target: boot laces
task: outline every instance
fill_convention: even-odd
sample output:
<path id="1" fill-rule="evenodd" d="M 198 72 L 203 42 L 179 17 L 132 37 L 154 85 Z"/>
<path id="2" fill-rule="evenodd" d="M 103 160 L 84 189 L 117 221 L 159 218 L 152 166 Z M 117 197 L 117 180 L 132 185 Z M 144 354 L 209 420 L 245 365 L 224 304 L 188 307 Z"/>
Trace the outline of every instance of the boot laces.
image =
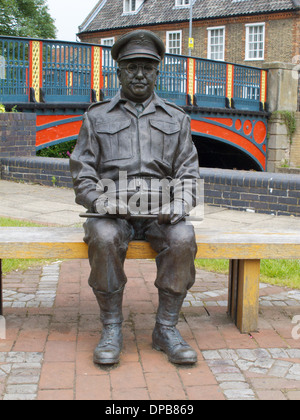
<path id="1" fill-rule="evenodd" d="M 167 331 L 170 333 L 171 339 L 175 346 L 176 345 L 184 345 L 186 344 L 182 337 L 180 333 L 176 328 L 177 327 L 166 327 Z"/>
<path id="2" fill-rule="evenodd" d="M 114 338 L 115 334 L 115 326 L 113 325 L 107 325 L 105 328 L 104 332 L 103 343 L 104 345 L 108 345 L 111 344 Z"/>

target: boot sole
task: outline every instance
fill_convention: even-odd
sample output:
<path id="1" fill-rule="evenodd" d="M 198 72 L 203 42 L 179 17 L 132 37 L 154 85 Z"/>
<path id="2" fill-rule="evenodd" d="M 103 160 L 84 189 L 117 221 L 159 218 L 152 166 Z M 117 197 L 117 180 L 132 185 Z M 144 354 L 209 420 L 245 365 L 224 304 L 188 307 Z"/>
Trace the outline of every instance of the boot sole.
<path id="1" fill-rule="evenodd" d="M 168 360 L 172 363 L 174 364 L 185 365 L 189 365 L 197 363 L 198 359 L 197 357 L 189 359 L 182 360 L 172 359 L 172 357 L 168 355 L 166 351 L 157 345 L 155 344 L 152 345 L 154 350 L 159 351 L 164 353 L 168 356 Z"/>
<path id="2" fill-rule="evenodd" d="M 98 359 L 94 358 L 93 361 L 95 364 L 100 365 L 111 365 L 118 364 L 120 360 L 121 359 Z"/>

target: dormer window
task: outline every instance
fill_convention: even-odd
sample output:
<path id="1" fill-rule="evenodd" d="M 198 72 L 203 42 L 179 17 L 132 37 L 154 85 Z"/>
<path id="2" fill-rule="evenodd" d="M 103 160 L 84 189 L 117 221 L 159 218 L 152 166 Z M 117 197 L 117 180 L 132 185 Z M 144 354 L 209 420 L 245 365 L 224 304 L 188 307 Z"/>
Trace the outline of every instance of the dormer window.
<path id="1" fill-rule="evenodd" d="M 124 0 L 123 11 L 124 14 L 128 14 L 137 12 L 140 7 L 142 4 L 144 0 Z"/>
<path id="2" fill-rule="evenodd" d="M 190 6 L 190 0 L 175 0 L 175 6 L 178 7 L 185 7 Z"/>

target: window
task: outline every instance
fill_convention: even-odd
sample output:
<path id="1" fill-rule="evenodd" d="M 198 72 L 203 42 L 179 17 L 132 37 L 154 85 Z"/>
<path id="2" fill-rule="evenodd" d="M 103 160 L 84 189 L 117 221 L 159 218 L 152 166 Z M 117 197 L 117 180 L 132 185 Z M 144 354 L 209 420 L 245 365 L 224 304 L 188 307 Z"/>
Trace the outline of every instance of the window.
<path id="1" fill-rule="evenodd" d="M 208 59 L 225 61 L 225 27 L 215 27 L 213 28 L 208 28 Z"/>
<path id="2" fill-rule="evenodd" d="M 113 60 L 111 54 L 111 50 L 109 49 L 105 49 L 105 47 L 102 51 L 102 60 L 103 66 L 113 67 Z M 113 37 L 109 38 L 102 38 L 101 41 L 101 45 L 109 47 L 113 46 L 115 39 L 116 38 Z"/>
<path id="3" fill-rule="evenodd" d="M 141 0 L 124 0 L 123 12 L 126 14 L 127 13 L 135 13 L 141 5 L 144 2 Z"/>
<path id="4" fill-rule="evenodd" d="M 173 32 L 167 32 L 167 53 L 174 54 L 181 54 L 182 44 L 182 31 L 175 31 Z"/>
<path id="5" fill-rule="evenodd" d="M 250 24 L 246 26 L 246 45 L 245 60 L 264 60 L 265 33 L 265 24 Z"/>
<path id="6" fill-rule="evenodd" d="M 189 6 L 190 4 L 190 0 L 175 0 L 175 5 L 176 7 L 180 7 Z"/>
<path id="7" fill-rule="evenodd" d="M 113 37 L 109 38 L 102 38 L 101 41 L 101 45 L 108 46 L 112 46 L 114 44 L 115 40 L 115 38 Z"/>

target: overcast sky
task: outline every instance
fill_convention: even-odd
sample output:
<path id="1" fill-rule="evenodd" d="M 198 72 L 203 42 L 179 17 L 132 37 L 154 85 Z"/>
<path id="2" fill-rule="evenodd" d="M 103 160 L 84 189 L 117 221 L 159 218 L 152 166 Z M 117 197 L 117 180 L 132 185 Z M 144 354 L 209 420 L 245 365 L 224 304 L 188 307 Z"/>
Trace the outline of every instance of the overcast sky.
<path id="1" fill-rule="evenodd" d="M 55 19 L 55 24 L 58 30 L 57 35 L 58 40 L 72 41 L 76 41 L 76 34 L 78 31 L 78 26 L 82 23 L 89 13 L 94 7 L 98 2 L 98 0 L 47 0 L 48 5 L 51 16 Z"/>

